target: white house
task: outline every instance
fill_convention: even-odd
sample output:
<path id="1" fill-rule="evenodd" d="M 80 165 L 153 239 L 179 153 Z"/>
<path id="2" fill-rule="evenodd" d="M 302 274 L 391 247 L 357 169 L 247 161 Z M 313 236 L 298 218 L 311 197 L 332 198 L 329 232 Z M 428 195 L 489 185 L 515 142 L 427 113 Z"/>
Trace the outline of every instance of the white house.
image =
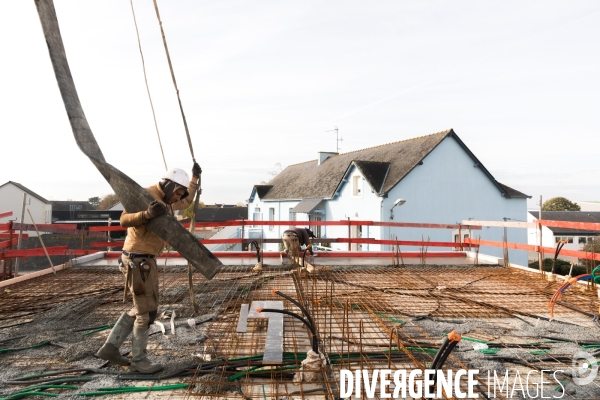
<path id="1" fill-rule="evenodd" d="M 576 201 L 576 202 L 580 207 L 581 211 L 599 211 L 600 213 L 600 201 Z"/>
<path id="2" fill-rule="evenodd" d="M 10 181 L 0 186 L 0 212 L 13 211 L 12 219 L 18 222 L 20 219 L 23 203 L 23 196 L 26 195 L 26 201 L 25 199 L 26 208 L 31 214 L 36 224 L 40 224 L 51 223 L 52 215 L 52 203 L 19 183 Z M 31 220 L 26 210 L 23 222 L 30 224 Z M 31 236 L 38 236 L 34 230 L 27 233 Z"/>
<path id="3" fill-rule="evenodd" d="M 289 166 L 265 185 L 255 185 L 249 199 L 249 220 L 289 220 L 306 221 L 331 220 L 363 220 L 455 224 L 468 219 L 500 221 L 504 218 L 523 220 L 527 219 L 526 195 L 498 182 L 452 130 L 341 154 L 321 152 L 315 160 Z M 427 229 L 356 226 L 351 233 L 352 237 L 387 239 L 397 236 L 401 240 L 421 240 L 422 235 L 432 241 L 456 241 L 458 232 L 441 229 Z M 486 227 L 472 232 L 474 237 L 485 240 L 502 241 L 504 228 Z M 328 226 L 314 229 L 320 238 L 348 237 L 347 226 Z M 507 233 L 509 242 L 527 243 L 527 233 L 524 229 L 510 228 Z M 287 226 L 265 226 L 262 231 L 263 238 L 279 238 Z M 509 251 L 510 262 L 525 266 L 528 257 L 525 252 Z M 354 250 L 387 250 L 390 246 L 365 245 L 354 246 Z M 502 248 L 483 247 L 481 253 L 502 257 Z M 347 244 L 333 244 L 332 249 L 346 250 Z M 405 199 L 404 205 L 393 206 L 398 199 Z M 276 250 L 278 245 L 267 245 L 266 250 Z"/>
<path id="4" fill-rule="evenodd" d="M 591 237 L 598 236 L 600 232 L 556 227 L 550 227 L 542 226 L 542 245 L 545 247 L 556 247 L 558 240 L 568 240 L 563 249 L 568 250 L 581 250 Z M 542 211 L 542 220 L 581 222 L 600 223 L 600 211 Z M 539 245 L 539 230 L 534 228 L 528 228 L 528 244 Z M 529 211 L 527 221 L 534 222 L 539 219 L 539 211 Z M 565 259 L 568 257 L 561 257 Z"/>

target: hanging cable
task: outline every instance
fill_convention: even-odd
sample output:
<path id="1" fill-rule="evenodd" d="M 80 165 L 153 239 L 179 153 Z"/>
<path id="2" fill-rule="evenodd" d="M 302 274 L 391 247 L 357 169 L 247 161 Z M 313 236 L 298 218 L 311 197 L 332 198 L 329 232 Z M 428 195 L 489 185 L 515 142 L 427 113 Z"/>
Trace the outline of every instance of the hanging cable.
<path id="1" fill-rule="evenodd" d="M 147 79 L 144 56 L 143 55 L 139 33 L 137 23 L 136 17 L 133 4 L 133 0 L 130 0 L 130 3 L 132 11 L 135 28 L 138 42 L 138 46 L 140 53 L 145 83 L 150 104 L 152 112 L 155 127 L 162 156 L 163 162 L 164 162 L 165 170 L 168 170 L 167 164 L 163 149 L 155 112 L 151 95 Z"/>
<path id="2" fill-rule="evenodd" d="M 164 48 L 176 94 L 184 126 L 189 147 L 193 162 L 196 164 L 195 156 L 187 122 L 183 108 L 171 60 L 159 11 L 157 1 L 155 0 L 153 2 L 162 37 Z M 198 188 L 195 196 L 190 226 L 190 233 L 194 234 L 197 211 L 198 209 L 200 196 L 202 192 L 201 183 L 201 169 L 198 178 Z M 188 278 L 190 298 L 196 315 L 199 311 L 199 307 L 195 299 L 193 290 L 192 273 L 192 266 L 188 261 Z"/>
<path id="3" fill-rule="evenodd" d="M 179 91 L 176 80 L 167 44 L 165 35 L 162 24 L 158 7 L 156 0 L 153 0 L 155 9 L 161 32 L 162 37 L 167 59 L 169 66 L 173 82 L 176 92 L 180 110 L 182 116 L 185 129 L 189 146 L 193 161 L 196 162 L 190 135 L 185 115 L 180 97 Z"/>

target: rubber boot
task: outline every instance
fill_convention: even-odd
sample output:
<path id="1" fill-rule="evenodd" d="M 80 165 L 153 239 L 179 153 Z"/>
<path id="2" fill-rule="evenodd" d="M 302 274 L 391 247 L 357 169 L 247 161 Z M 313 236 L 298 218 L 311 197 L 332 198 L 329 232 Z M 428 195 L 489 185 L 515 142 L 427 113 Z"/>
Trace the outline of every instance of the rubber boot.
<path id="1" fill-rule="evenodd" d="M 160 371 L 164 365 L 151 363 L 147 356 L 146 346 L 147 347 L 149 329 L 133 328 L 132 352 L 133 356 L 130 366 L 130 370 L 146 374 L 151 374 Z"/>
<path id="2" fill-rule="evenodd" d="M 119 349 L 122 344 L 131 332 L 135 321 L 135 317 L 131 317 L 126 313 L 122 313 L 103 346 L 98 351 L 95 355 L 99 358 L 112 362 L 112 363 L 125 366 L 130 364 L 129 359 L 121 355 Z"/>

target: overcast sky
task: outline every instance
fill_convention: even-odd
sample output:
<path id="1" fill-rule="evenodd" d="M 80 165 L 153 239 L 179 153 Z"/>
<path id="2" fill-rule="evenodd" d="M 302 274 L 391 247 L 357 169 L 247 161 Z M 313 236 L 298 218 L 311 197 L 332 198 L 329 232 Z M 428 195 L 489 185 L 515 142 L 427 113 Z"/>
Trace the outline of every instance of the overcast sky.
<path id="1" fill-rule="evenodd" d="M 599 186 L 600 168 L 600 4 L 596 1 L 336 1 L 193 1 L 161 0 L 159 7 L 197 159 L 203 169 L 201 199 L 207 203 L 236 203 L 248 199 L 253 185 L 268 179 L 276 164 L 288 165 L 315 159 L 318 151 L 336 151 L 335 127 L 339 127 L 341 153 L 434 133 L 451 127 L 498 181 L 533 196 L 530 206 L 540 197 L 564 196 L 574 201 L 600 200 Z M 0 32 L 3 53 L 0 72 L 0 184 L 12 179 L 51 200 L 79 200 L 111 193 L 109 185 L 76 146 L 54 76 L 34 1 L 0 1 Z M 55 0 L 55 4 L 70 66 L 86 116 L 107 161 L 146 187 L 156 182 L 165 173 L 145 85 L 131 8 L 128 0 Z M 133 0 L 159 129 L 168 166 L 191 169 L 192 163 L 152 1 Z"/>

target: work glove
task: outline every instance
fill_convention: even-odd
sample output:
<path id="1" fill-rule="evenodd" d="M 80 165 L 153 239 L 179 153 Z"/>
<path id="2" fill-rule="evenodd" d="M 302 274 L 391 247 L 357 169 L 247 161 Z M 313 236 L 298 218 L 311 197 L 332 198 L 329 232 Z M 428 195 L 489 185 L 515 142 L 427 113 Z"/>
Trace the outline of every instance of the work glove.
<path id="1" fill-rule="evenodd" d="M 194 162 L 192 170 L 193 177 L 198 178 L 200 177 L 200 175 L 202 172 L 201 168 L 197 162 Z"/>
<path id="2" fill-rule="evenodd" d="M 152 219 L 160 216 L 166 213 L 166 208 L 165 204 L 156 200 L 153 200 L 149 205 L 147 209 L 147 212 L 149 219 Z"/>

